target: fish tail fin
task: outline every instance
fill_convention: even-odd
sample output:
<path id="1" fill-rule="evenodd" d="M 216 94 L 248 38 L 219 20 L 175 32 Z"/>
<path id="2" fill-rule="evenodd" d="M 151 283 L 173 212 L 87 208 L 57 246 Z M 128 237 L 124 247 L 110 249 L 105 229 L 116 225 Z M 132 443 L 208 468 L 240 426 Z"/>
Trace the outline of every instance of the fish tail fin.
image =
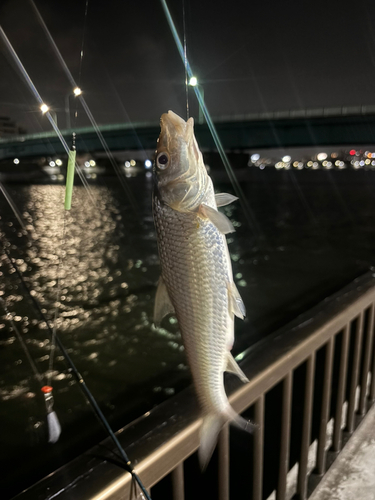
<path id="1" fill-rule="evenodd" d="M 204 417 L 200 435 L 200 446 L 198 452 L 199 461 L 202 471 L 205 470 L 216 446 L 219 434 L 222 428 L 227 422 L 231 422 L 237 427 L 250 433 L 252 433 L 256 427 L 256 425 L 237 414 L 229 405 L 222 413 L 210 413 Z"/>
<path id="2" fill-rule="evenodd" d="M 210 413 L 204 417 L 203 422 L 201 429 L 200 436 L 200 446 L 198 452 L 198 456 L 201 469 L 203 471 L 205 470 L 216 446 L 219 433 L 226 421 L 226 417 L 221 414 Z"/>

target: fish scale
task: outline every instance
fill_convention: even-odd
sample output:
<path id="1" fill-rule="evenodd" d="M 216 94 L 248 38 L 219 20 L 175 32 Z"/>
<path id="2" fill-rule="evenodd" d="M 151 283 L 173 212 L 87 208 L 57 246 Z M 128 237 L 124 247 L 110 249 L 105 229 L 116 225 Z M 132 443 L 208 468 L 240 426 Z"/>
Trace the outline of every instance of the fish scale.
<path id="1" fill-rule="evenodd" d="M 227 264 L 225 238 L 208 219 L 204 220 L 196 214 L 189 214 L 177 212 L 161 202 L 155 194 L 154 199 L 154 216 L 158 237 L 159 252 L 163 278 L 176 313 L 199 400 L 205 412 L 222 411 L 226 404 L 226 397 L 223 388 L 222 375 L 225 369 L 226 338 L 229 329 L 233 328 L 233 319 L 229 316 L 227 284 L 230 280 L 231 271 Z M 210 202 L 212 207 L 213 192 Z"/>

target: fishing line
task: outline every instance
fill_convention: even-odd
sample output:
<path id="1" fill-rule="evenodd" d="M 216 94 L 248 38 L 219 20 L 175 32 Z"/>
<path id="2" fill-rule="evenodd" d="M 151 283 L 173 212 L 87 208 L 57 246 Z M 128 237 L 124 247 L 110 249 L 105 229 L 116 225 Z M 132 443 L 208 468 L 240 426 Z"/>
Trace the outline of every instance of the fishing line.
<path id="1" fill-rule="evenodd" d="M 56 343 L 60 349 L 69 368 L 78 383 L 78 385 L 85 396 L 98 419 L 106 431 L 118 450 L 124 462 L 124 465 L 126 469 L 137 483 L 146 499 L 152 500 L 138 475 L 133 468 L 132 463 L 119 441 L 91 392 L 87 386 L 84 380 L 67 351 L 58 334 L 56 332 L 55 337 Z M 11 257 L 9 252 L 4 243 L 1 243 L 2 248 L 8 259 L 8 260 L 18 276 L 29 298 L 38 312 L 41 318 L 45 323 L 51 335 L 53 332 L 49 321 L 45 316 L 39 303 L 32 293 L 16 263 Z"/>
<path id="2" fill-rule="evenodd" d="M 127 183 L 124 179 L 124 173 L 117 164 L 106 142 L 102 133 L 99 128 L 97 123 L 92 114 L 82 94 L 77 96 L 89 119 L 98 137 L 100 142 L 108 157 L 112 166 L 115 171 L 126 194 L 133 210 L 138 220 L 140 211 L 133 195 Z M 51 35 L 33 0 L 30 0 L 37 15 L 37 17 L 61 65 L 63 70 L 71 84 L 73 88 L 79 87 L 76 83 L 67 65 Z M 85 23 L 87 18 L 88 0 L 86 0 Z M 81 63 L 84 54 L 82 47 L 81 54 Z"/>
<path id="3" fill-rule="evenodd" d="M 182 1 L 183 15 L 183 22 L 184 44 L 184 55 L 185 77 L 185 81 L 186 99 L 187 117 L 187 121 L 189 118 L 189 109 L 188 88 L 188 80 L 187 59 L 187 49 L 186 30 L 186 26 L 185 5 L 185 0 Z"/>
<path id="4" fill-rule="evenodd" d="M 84 53 L 84 45 L 86 29 L 87 18 L 88 10 L 88 6 L 89 0 L 86 0 L 85 9 L 84 20 L 83 29 L 82 40 L 80 56 L 80 61 L 79 72 L 78 81 L 79 87 L 81 82 L 82 64 Z"/>
<path id="5" fill-rule="evenodd" d="M 264 237 L 253 212 L 248 203 L 230 164 L 222 144 L 207 108 L 198 85 L 193 87 L 193 88 L 205 118 L 215 144 L 220 156 L 225 169 L 234 189 L 235 193 L 239 199 L 241 205 L 246 219 L 255 238 L 258 239 L 262 236 Z M 183 46 L 181 42 L 173 20 L 166 2 L 166 0 L 160 0 L 163 9 L 181 58 L 187 70 L 190 79 L 193 75 L 190 64 L 187 58 L 185 64 L 185 56 Z"/>

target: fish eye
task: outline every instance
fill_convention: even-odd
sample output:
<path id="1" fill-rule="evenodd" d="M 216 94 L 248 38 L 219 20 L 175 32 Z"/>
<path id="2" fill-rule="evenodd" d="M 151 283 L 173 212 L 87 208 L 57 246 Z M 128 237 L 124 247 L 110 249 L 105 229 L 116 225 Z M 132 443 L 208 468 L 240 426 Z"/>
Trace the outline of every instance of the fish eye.
<path id="1" fill-rule="evenodd" d="M 169 161 L 169 157 L 168 153 L 164 152 L 162 152 L 157 156 L 156 163 L 158 168 L 162 170 L 166 169 L 168 167 Z"/>

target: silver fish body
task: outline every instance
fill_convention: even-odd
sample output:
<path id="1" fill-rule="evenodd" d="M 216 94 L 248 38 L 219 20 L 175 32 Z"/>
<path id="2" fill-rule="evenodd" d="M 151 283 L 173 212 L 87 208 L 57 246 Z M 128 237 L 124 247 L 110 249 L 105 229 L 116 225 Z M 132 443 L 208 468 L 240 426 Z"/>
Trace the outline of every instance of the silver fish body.
<path id="1" fill-rule="evenodd" d="M 157 152 L 157 163 L 160 158 L 161 171 L 156 164 L 157 179 L 153 199 L 153 209 L 162 271 L 156 298 L 154 319 L 157 324 L 167 313 L 174 312 L 177 317 L 196 391 L 204 418 L 201 434 L 200 459 L 203 466 L 207 463 L 215 446 L 218 433 L 226 421 L 233 420 L 243 427 L 247 424 L 230 406 L 224 389 L 223 376 L 224 371 L 234 371 L 243 381 L 247 380 L 230 353 L 234 339 L 234 313 L 243 318 L 245 311 L 242 301 L 234 284 L 230 258 L 224 233 L 234 229 L 230 222 L 218 211 L 212 182 L 206 171 L 194 137 L 192 126 L 170 111 L 162 117 L 162 129 Z M 224 195 L 224 199 L 218 198 L 223 205 L 234 200 L 231 195 Z M 178 155 L 173 153 L 176 140 L 183 151 Z M 180 170 L 177 165 L 172 165 L 173 160 L 183 163 Z M 170 166 L 172 173 L 167 179 L 166 172 Z"/>

